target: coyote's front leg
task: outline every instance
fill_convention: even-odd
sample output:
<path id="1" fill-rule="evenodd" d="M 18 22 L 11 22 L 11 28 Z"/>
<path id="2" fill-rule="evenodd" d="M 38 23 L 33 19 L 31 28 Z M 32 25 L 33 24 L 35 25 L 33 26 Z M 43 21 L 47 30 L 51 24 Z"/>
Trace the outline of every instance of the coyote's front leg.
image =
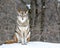
<path id="1" fill-rule="evenodd" d="M 25 37 L 25 44 L 27 44 L 30 40 L 30 32 L 28 32 L 28 35 L 26 32 Z"/>
<path id="2" fill-rule="evenodd" d="M 22 31 L 21 34 L 22 32 L 21 36 L 22 34 L 21 39 L 21 44 L 24 45 L 24 33 Z"/>
<path id="3" fill-rule="evenodd" d="M 31 41 L 30 40 L 30 36 L 31 32 L 29 32 L 26 38 L 27 38 L 27 42 Z"/>

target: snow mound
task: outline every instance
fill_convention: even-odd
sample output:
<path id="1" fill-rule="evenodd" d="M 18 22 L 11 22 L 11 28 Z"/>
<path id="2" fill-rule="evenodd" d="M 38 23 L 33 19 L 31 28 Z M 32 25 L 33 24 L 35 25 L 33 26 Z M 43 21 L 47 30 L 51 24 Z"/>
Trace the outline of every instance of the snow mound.
<path id="1" fill-rule="evenodd" d="M 60 48 L 60 44 L 58 43 L 52 43 L 40 42 L 30 42 L 26 45 L 21 45 L 21 43 L 19 43 L 7 44 L 0 45 L 0 48 Z"/>

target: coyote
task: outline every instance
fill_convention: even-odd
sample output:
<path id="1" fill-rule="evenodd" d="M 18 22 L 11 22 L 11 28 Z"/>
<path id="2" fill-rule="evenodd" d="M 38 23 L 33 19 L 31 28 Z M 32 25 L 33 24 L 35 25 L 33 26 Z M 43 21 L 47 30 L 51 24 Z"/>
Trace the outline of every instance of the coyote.
<path id="1" fill-rule="evenodd" d="M 6 40 L 5 44 L 6 42 L 6 44 L 17 43 L 28 44 L 26 43 L 30 41 L 30 30 L 29 32 L 30 29 L 29 24 L 28 11 L 26 11 L 18 10 L 17 12 L 18 14 L 17 19 L 16 23 L 17 21 L 16 32 L 14 35 L 12 40 Z"/>

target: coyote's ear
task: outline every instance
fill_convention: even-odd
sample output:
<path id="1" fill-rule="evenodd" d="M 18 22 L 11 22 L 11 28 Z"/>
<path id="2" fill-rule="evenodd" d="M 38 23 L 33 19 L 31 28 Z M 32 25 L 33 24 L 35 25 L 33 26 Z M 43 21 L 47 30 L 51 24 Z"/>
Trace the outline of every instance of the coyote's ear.
<path id="1" fill-rule="evenodd" d="M 27 9 L 26 14 L 28 14 L 28 10 Z"/>
<path id="2" fill-rule="evenodd" d="M 21 12 L 17 11 L 18 14 L 21 14 L 19 13 Z"/>
<path id="3" fill-rule="evenodd" d="M 21 12 L 20 7 L 18 10 L 17 8 L 17 13 L 20 14 L 20 10 Z"/>
<path id="4" fill-rule="evenodd" d="M 20 12 L 21 10 L 19 7 L 17 11 Z"/>

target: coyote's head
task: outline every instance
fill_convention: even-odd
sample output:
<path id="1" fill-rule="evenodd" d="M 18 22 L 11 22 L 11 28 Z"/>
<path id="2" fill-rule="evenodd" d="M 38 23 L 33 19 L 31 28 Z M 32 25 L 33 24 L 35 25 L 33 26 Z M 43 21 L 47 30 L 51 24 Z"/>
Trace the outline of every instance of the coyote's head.
<path id="1" fill-rule="evenodd" d="M 19 8 L 17 12 L 19 16 L 24 17 L 28 16 L 28 10 L 21 10 Z"/>
<path id="2" fill-rule="evenodd" d="M 19 19 L 22 23 L 23 22 L 28 19 L 28 10 L 22 10 L 18 9 L 17 14 L 18 12 L 18 17 L 17 15 L 18 21 Z"/>

